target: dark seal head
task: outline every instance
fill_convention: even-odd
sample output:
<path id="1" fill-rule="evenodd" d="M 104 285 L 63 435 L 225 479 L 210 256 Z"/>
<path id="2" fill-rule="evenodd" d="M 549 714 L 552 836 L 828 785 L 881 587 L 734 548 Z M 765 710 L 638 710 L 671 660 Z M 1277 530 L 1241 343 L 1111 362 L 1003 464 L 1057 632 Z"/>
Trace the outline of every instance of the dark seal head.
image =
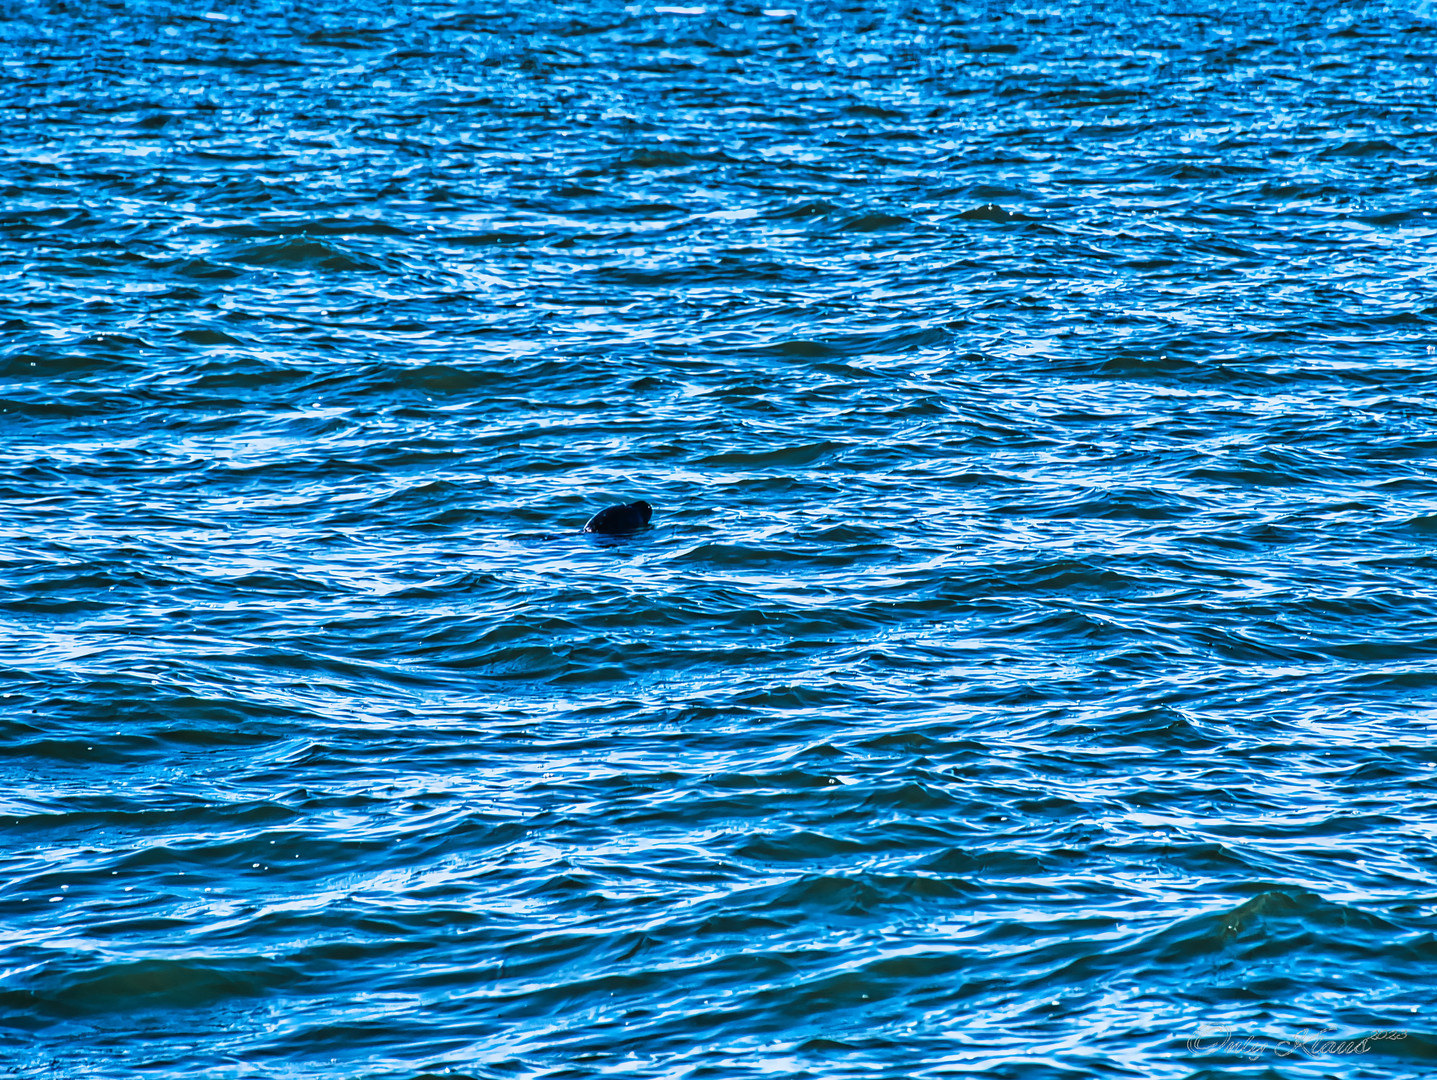
<path id="1" fill-rule="evenodd" d="M 639 531 L 649 524 L 652 514 L 652 507 L 648 502 L 640 500 L 632 503 L 607 507 L 593 516 L 584 527 L 583 532 L 610 535 L 620 535 Z"/>

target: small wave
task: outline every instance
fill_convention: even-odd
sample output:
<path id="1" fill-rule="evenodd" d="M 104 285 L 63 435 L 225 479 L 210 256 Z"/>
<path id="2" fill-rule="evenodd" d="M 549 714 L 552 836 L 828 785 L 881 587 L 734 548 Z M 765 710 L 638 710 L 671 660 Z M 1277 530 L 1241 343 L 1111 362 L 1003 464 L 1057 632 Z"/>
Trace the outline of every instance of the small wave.
<path id="1" fill-rule="evenodd" d="M 840 232 L 857 233 L 868 233 L 889 230 L 911 224 L 911 218 L 879 212 L 869 212 L 843 221 L 838 227 Z"/>
<path id="2" fill-rule="evenodd" d="M 732 452 L 708 456 L 700 460 L 700 464 L 715 466 L 727 466 L 758 469 L 785 469 L 806 467 L 849 448 L 846 444 L 825 441 L 806 445 L 783 447 L 750 452 Z"/>
<path id="3" fill-rule="evenodd" d="M 293 237 L 275 243 L 244 247 L 235 251 L 231 257 L 235 262 L 251 266 L 301 270 L 321 270 L 331 272 L 370 272 L 380 269 L 377 263 L 351 253 L 335 244 L 305 237 Z"/>
<path id="4" fill-rule="evenodd" d="M 299 973 L 282 964 L 260 959 L 212 959 L 144 960 L 106 964 L 92 968 L 53 973 L 49 978 L 35 981 L 34 988 L 22 994 L 9 993 L 13 1005 L 23 996 L 31 1009 L 68 1016 L 94 1017 L 108 1014 L 198 1009 L 270 995 L 299 981 Z"/>

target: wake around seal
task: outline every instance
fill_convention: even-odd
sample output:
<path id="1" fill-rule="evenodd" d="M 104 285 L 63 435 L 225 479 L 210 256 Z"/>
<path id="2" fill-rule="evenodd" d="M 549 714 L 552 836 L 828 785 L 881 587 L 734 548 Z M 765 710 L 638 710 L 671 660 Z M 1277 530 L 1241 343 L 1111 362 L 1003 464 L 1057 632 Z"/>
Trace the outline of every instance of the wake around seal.
<path id="1" fill-rule="evenodd" d="M 641 500 L 627 504 L 612 506 L 602 509 L 592 517 L 584 527 L 583 532 L 607 535 L 620 535 L 636 532 L 644 528 L 649 524 L 652 514 L 652 507 L 648 502 Z"/>

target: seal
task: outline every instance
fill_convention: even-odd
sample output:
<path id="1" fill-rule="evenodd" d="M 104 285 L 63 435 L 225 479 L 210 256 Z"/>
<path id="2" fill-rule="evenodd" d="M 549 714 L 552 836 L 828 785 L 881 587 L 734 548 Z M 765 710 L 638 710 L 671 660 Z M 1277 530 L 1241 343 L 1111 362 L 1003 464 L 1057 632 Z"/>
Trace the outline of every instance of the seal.
<path id="1" fill-rule="evenodd" d="M 584 527 L 583 532 L 608 535 L 619 535 L 636 532 L 644 528 L 649 524 L 652 514 L 652 506 L 647 502 L 641 500 L 627 504 L 612 506 L 602 509 L 590 519 Z"/>

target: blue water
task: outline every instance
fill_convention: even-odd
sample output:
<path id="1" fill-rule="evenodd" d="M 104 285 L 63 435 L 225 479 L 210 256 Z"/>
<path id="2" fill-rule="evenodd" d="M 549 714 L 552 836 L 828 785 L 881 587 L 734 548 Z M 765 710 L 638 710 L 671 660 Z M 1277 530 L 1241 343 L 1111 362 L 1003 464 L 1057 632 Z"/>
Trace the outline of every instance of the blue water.
<path id="1" fill-rule="evenodd" d="M 0 1076 L 23 1078 L 815 1077 L 1168 1078 L 1429 1077 L 1437 1052 L 1437 14 L 1430 5 L 1204 0 L 1110 4 L 553 4 L 18 2 L 0 20 L 0 817 Z M 656 507 L 652 529 L 618 540 L 579 532 L 601 506 L 642 498 Z"/>

